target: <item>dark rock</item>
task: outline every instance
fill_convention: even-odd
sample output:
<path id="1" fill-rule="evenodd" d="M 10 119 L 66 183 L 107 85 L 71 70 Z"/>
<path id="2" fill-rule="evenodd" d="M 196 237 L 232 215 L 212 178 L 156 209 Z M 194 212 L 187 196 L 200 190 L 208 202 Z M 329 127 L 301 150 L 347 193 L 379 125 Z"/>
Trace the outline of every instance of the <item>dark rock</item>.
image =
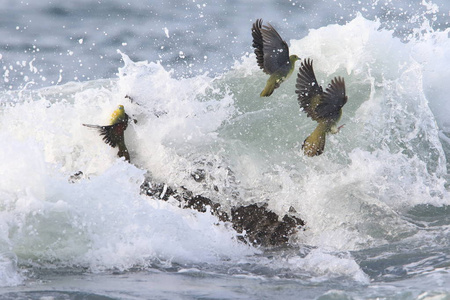
<path id="1" fill-rule="evenodd" d="M 179 202 L 178 207 L 185 209 L 193 209 L 203 213 L 209 212 L 223 222 L 230 222 L 233 228 L 240 234 L 239 239 L 243 242 L 258 246 L 269 247 L 285 246 L 289 241 L 290 237 L 300 229 L 305 226 L 305 222 L 295 215 L 298 213 L 291 207 L 288 213 L 281 217 L 267 208 L 267 204 L 256 204 L 236 206 L 231 208 L 230 211 L 225 211 L 219 203 L 201 195 L 196 195 L 191 191 L 182 186 L 176 189 L 165 184 L 152 182 L 148 177 L 140 186 L 141 194 L 157 199 L 166 201 L 172 198 Z M 69 182 L 75 183 L 86 177 L 81 170 L 70 176 Z M 212 189 L 216 190 L 215 185 Z"/>
<path id="2" fill-rule="evenodd" d="M 175 191 L 170 187 L 165 184 L 159 184 L 151 183 L 150 181 L 146 180 L 145 179 L 144 183 L 140 186 L 141 194 L 143 194 L 166 201 L 172 196 L 176 196 L 176 191 Z M 176 200 L 180 201 L 179 199 Z"/>
<path id="3" fill-rule="evenodd" d="M 296 213 L 294 209 L 289 209 L 289 214 L 285 214 L 281 219 L 277 214 L 267 209 L 267 204 L 260 205 L 256 204 L 232 207 L 230 217 L 228 213 L 224 211 L 219 203 L 201 195 L 195 195 L 184 187 L 180 187 L 179 191 L 170 187 L 165 184 L 156 184 L 146 179 L 141 186 L 141 193 L 151 197 L 167 201 L 171 196 L 179 202 L 179 207 L 194 209 L 205 214 L 208 210 L 213 215 L 218 217 L 220 221 L 230 222 L 235 230 L 242 235 L 239 240 L 256 245 L 268 247 L 285 245 L 289 242 L 289 238 L 305 225 L 304 221 L 293 215 Z"/>
<path id="4" fill-rule="evenodd" d="M 245 232 L 245 236 L 251 243 L 266 246 L 278 246 L 288 243 L 290 236 L 296 232 L 298 228 L 305 225 L 304 221 L 296 217 L 286 214 L 279 222 L 279 216 L 273 212 L 267 209 L 267 205 L 252 204 L 247 206 L 241 206 L 232 208 L 231 213 L 233 226 L 236 231 L 241 233 Z"/>
<path id="5" fill-rule="evenodd" d="M 200 195 L 197 195 L 191 198 L 187 199 L 185 199 L 186 203 L 184 207 L 182 208 L 189 208 L 194 209 L 200 212 L 205 212 L 207 211 L 207 207 L 209 207 L 211 213 L 219 218 L 219 220 L 224 221 L 229 221 L 229 219 L 228 214 L 222 211 L 221 209 L 221 205 L 218 203 L 216 203 L 209 199 Z"/>

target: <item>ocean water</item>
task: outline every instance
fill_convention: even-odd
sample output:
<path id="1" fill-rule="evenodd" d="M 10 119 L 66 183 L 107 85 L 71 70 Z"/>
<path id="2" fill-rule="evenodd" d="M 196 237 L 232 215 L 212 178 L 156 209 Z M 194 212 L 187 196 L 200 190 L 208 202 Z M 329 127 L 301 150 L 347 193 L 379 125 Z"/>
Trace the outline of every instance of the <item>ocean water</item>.
<path id="1" fill-rule="evenodd" d="M 445 1 L 289 1 L 168 1 L 161 3 L 138 1 L 1 1 L 0 17 L 0 83 L 0 299 L 412 299 L 423 300 L 450 299 L 450 201 L 448 172 L 450 151 L 450 67 L 449 3 Z M 288 42 L 291 52 L 312 60 L 319 83 L 325 86 L 335 76 L 344 76 L 348 98 L 340 124 L 346 124 L 338 134 L 328 137 L 324 155 L 312 158 L 303 156 L 300 145 L 316 125 L 299 109 L 295 92 L 295 74 L 268 98 L 258 97 L 268 77 L 258 68 L 251 46 L 251 24 L 259 17 L 271 23 Z M 144 178 L 176 187 L 183 187 L 219 202 L 224 208 L 261 202 L 281 216 L 294 207 L 307 226 L 295 234 L 287 247 L 264 248 L 242 243 L 230 225 L 207 213 L 178 208 L 174 200 L 164 201 L 139 194 Z M 125 134 L 133 164 L 126 163 L 92 131 L 80 124 L 106 124 L 116 106 L 121 103 L 133 120 Z M 198 168 L 205 171 L 205 179 L 199 183 L 191 176 Z M 84 172 L 77 181 L 70 178 L 78 171 Z"/>

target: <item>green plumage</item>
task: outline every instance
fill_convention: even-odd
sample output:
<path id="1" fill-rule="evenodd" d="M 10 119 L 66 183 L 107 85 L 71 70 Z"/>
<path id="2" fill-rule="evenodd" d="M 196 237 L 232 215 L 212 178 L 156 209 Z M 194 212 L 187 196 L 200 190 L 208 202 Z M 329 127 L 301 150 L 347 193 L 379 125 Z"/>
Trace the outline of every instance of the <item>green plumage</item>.
<path id="1" fill-rule="evenodd" d="M 117 109 L 113 113 L 111 117 L 111 125 L 106 125 L 104 126 L 98 125 L 82 124 L 85 126 L 91 128 L 97 129 L 102 137 L 104 142 L 114 148 L 117 147 L 119 148 L 118 155 L 120 157 L 124 157 L 126 161 L 130 162 L 130 158 L 128 150 L 125 143 L 124 134 L 125 131 L 128 126 L 128 122 L 129 118 L 125 111 L 123 106 L 119 105 Z"/>
<path id="2" fill-rule="evenodd" d="M 270 24 L 262 26 L 262 19 L 257 19 L 252 28 L 253 45 L 258 65 L 264 72 L 270 76 L 263 91 L 260 94 L 261 97 L 266 97 L 271 95 L 275 89 L 279 87 L 283 81 L 287 80 L 292 73 L 295 67 L 295 62 L 299 59 L 297 55 L 289 55 L 289 49 L 287 44 Z"/>
<path id="3" fill-rule="evenodd" d="M 326 134 L 331 133 L 336 133 L 340 130 L 337 126 L 342 114 L 342 107 L 347 103 L 347 97 L 345 93 L 345 83 L 343 78 L 339 77 L 335 77 L 324 92 L 321 86 L 317 82 L 313 69 L 312 60 L 308 59 L 301 63 L 297 77 L 296 92 L 298 96 L 298 101 L 300 106 L 307 114 L 307 116 L 318 123 L 316 128 L 311 135 L 306 138 L 302 146 L 305 155 L 310 156 L 315 156 L 323 153 L 325 145 Z"/>

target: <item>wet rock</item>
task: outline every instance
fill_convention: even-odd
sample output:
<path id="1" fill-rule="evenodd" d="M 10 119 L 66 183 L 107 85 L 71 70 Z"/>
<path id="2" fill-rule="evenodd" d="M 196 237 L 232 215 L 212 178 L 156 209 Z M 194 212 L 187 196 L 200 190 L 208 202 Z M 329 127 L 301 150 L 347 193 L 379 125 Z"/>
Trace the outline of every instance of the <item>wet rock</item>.
<path id="1" fill-rule="evenodd" d="M 176 189 L 169 187 L 165 184 L 157 184 L 153 183 L 147 179 L 141 186 L 141 193 L 152 197 L 166 201 L 171 197 L 180 203 L 178 207 L 194 209 L 200 212 L 205 213 L 209 211 L 212 215 L 217 216 L 221 221 L 230 222 L 235 230 L 243 236 L 239 237 L 241 241 L 266 247 L 286 245 L 289 241 L 289 238 L 305 225 L 304 221 L 295 215 L 295 210 L 290 209 L 288 214 L 281 217 L 267 208 L 267 204 L 253 204 L 245 206 L 236 206 L 231 208 L 231 213 L 225 212 L 219 203 L 201 195 L 195 195 L 190 191 L 183 187 Z"/>
<path id="2" fill-rule="evenodd" d="M 283 216 L 278 215 L 267 208 L 267 203 L 235 206 L 229 210 L 225 210 L 218 202 L 214 201 L 209 198 L 202 195 L 197 195 L 183 186 L 175 188 L 163 183 L 155 183 L 148 177 L 141 185 L 140 190 L 141 194 L 164 201 L 170 201 L 176 204 L 181 208 L 186 209 L 193 209 L 203 213 L 210 213 L 215 216 L 221 221 L 231 223 L 232 227 L 240 234 L 239 239 L 243 242 L 258 246 L 269 247 L 274 247 L 286 245 L 289 241 L 290 237 L 305 226 L 305 222 L 297 216 L 297 212 L 291 207 L 288 213 Z M 74 183 L 86 178 L 82 171 L 79 171 L 70 176 L 69 182 Z"/>
<path id="3" fill-rule="evenodd" d="M 141 193 L 154 198 L 158 198 L 162 200 L 167 201 L 171 197 L 179 202 L 178 206 L 182 208 L 189 208 L 194 209 L 200 212 L 206 212 L 209 210 L 212 214 L 216 216 L 222 221 L 229 221 L 228 214 L 221 210 L 221 205 L 218 203 L 216 203 L 209 199 L 200 195 L 194 195 L 193 193 L 182 186 L 179 190 L 175 190 L 168 186 L 164 184 L 154 184 L 147 180 L 145 180 L 141 187 Z"/>
<path id="4" fill-rule="evenodd" d="M 184 207 L 194 209 L 200 212 L 206 212 L 208 208 L 209 209 L 213 215 L 217 216 L 221 221 L 229 221 L 228 214 L 227 214 L 221 210 L 221 208 L 220 204 L 216 203 L 215 203 L 209 199 L 200 195 L 197 195 L 193 197 L 189 199 L 188 198 Z"/>
<path id="5" fill-rule="evenodd" d="M 151 183 L 150 181 L 146 180 L 143 183 L 140 188 L 142 194 L 163 200 L 167 201 L 171 196 L 178 196 L 176 192 L 170 187 L 165 184 L 157 183 L 159 184 Z"/>
<path id="6" fill-rule="evenodd" d="M 231 221 L 235 230 L 241 233 L 245 232 L 245 236 L 252 244 L 267 246 L 278 246 L 288 243 L 290 236 L 296 232 L 301 227 L 305 225 L 304 221 L 297 217 L 286 214 L 280 221 L 277 214 L 267 209 L 267 205 L 251 204 L 253 205 L 234 207 L 231 211 Z"/>

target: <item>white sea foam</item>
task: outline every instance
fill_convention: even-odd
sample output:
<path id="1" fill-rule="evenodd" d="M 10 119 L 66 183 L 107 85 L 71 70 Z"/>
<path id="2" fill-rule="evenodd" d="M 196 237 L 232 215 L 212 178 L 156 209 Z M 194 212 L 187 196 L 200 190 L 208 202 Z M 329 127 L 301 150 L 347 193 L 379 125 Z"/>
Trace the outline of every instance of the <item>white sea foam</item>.
<path id="1" fill-rule="evenodd" d="M 391 36 L 392 32 L 378 29 L 380 24 L 359 16 L 345 26 L 333 25 L 310 31 L 309 35 L 300 40 L 291 40 L 291 51 L 305 58 L 312 57 L 318 82 L 324 86 L 335 76 L 344 76 L 348 98 L 341 123 L 346 125 L 337 136 L 328 136 L 325 154 L 312 160 L 297 153 L 303 140 L 315 125 L 302 113 L 299 118 L 290 112 L 296 109 L 296 99 L 288 85 L 292 78 L 274 93 L 283 94 L 262 107 L 252 106 L 254 115 L 263 115 L 266 123 L 273 122 L 264 128 L 265 133 L 256 132 L 264 135 L 254 149 L 262 149 L 263 159 L 246 160 L 246 165 L 241 168 L 255 175 L 255 169 L 266 176 L 249 176 L 255 185 L 253 190 L 264 190 L 272 208 L 283 213 L 291 206 L 301 213 L 310 228 L 301 234 L 300 240 L 319 246 L 330 246 L 339 249 L 353 249 L 394 240 L 413 234 L 416 228 L 401 217 L 401 213 L 417 204 L 448 205 L 450 200 L 445 187 L 447 172 L 445 150 L 439 138 L 440 125 L 445 121 L 445 112 L 435 116 L 432 108 L 446 101 L 445 96 L 436 97 L 434 90 L 441 91 L 441 79 L 433 75 L 428 69 L 439 70 L 438 61 L 445 64 L 448 54 L 448 31 L 429 33 L 406 44 Z M 255 60 L 252 55 L 236 66 L 236 73 L 244 77 L 255 76 L 256 67 L 247 67 Z M 233 129 L 244 130 L 247 122 L 258 121 L 256 116 L 250 121 L 241 121 L 241 115 Z M 435 50 L 438 54 L 436 59 L 431 57 Z M 296 118 L 296 124 L 291 123 L 291 118 Z M 298 139 L 298 143 L 294 145 L 293 138 Z M 280 118 L 282 127 L 277 126 Z M 446 103 L 441 107 L 446 110 Z"/>
<path id="2" fill-rule="evenodd" d="M 23 276 L 19 274 L 18 270 L 17 261 L 17 256 L 11 252 L 6 253 L 0 253 L 0 287 L 9 286 L 13 286 L 20 285 L 24 280 Z"/>
<path id="3" fill-rule="evenodd" d="M 370 278 L 362 271 L 360 267 L 349 254 L 339 255 L 334 255 L 322 250 L 317 249 L 310 252 L 306 257 L 302 258 L 296 257 L 290 258 L 286 261 L 292 269 L 299 269 L 308 272 L 314 276 L 315 280 L 319 281 L 324 280 L 329 280 L 330 274 L 334 277 L 349 277 L 358 282 L 363 284 L 367 284 L 370 282 Z"/>
<path id="4" fill-rule="evenodd" d="M 59 165 L 46 162 L 43 144 L 29 139 L 24 142 L 2 133 L 2 140 L 8 144 L 2 148 L 0 162 L 6 172 L 2 173 L 1 192 L 1 240 L 2 251 L 11 250 L 22 263 L 27 262 L 44 266 L 51 264 L 66 266 L 85 266 L 94 271 L 112 268 L 123 269 L 150 264 L 156 260 L 171 263 L 218 263 L 224 260 L 242 259 L 244 256 L 254 254 L 256 250 L 238 242 L 234 231 L 211 215 L 189 210 L 184 210 L 165 202 L 140 195 L 140 185 L 143 181 L 145 172 L 121 160 L 112 161 L 112 165 L 101 170 L 101 174 L 92 174 L 76 183 L 72 183 Z M 14 267 L 14 262 L 8 260 L 1 264 L 0 285 L 15 285 L 21 277 Z"/>
<path id="5" fill-rule="evenodd" d="M 405 44 L 386 30 L 378 30 L 380 24 L 358 16 L 347 25 L 332 25 L 311 31 L 305 38 L 290 41 L 291 51 L 303 58 L 312 57 L 318 82 L 324 86 L 335 76 L 345 77 L 348 98 L 341 123 L 346 125 L 337 136 L 328 136 L 325 152 L 321 157 L 307 158 L 301 152 L 301 143 L 316 124 L 300 112 L 294 90 L 295 74 L 267 99 L 258 97 L 267 77 L 257 68 L 254 55 L 246 55 L 228 72 L 216 77 L 206 74 L 189 78 L 177 78 L 160 64 L 152 62 L 134 62 L 121 53 L 125 65 L 119 69 L 117 79 L 73 83 L 34 91 L 20 91 L 1 94 L 0 121 L 0 177 L 0 252 L 11 251 L 22 261 L 45 264 L 81 265 L 96 270 L 111 268 L 126 269 L 136 265 L 145 265 L 156 259 L 178 263 L 216 262 L 241 259 L 257 251 L 236 241 L 236 232 L 212 216 L 178 208 L 173 205 L 140 195 L 139 188 L 145 175 L 176 187 L 182 185 L 197 193 L 211 197 L 225 206 L 265 201 L 276 213 L 284 214 L 293 206 L 307 223 L 307 230 L 299 232 L 293 243 L 313 245 L 320 248 L 347 251 L 386 243 L 413 236 L 419 229 L 403 217 L 404 212 L 418 204 L 449 205 L 450 201 L 445 185 L 447 154 L 450 148 L 439 138 L 447 133 L 448 86 L 443 83 L 449 62 L 448 31 L 427 33 Z M 117 150 L 105 145 L 97 133 L 80 124 L 107 124 L 109 116 L 119 103 L 134 120 L 125 132 L 133 166 L 116 157 Z M 346 275 L 364 283 L 367 279 L 350 256 L 336 258 L 318 250 L 304 258 L 293 258 L 292 263 L 320 274 L 333 273 Z M 196 169 L 204 169 L 206 176 L 203 182 L 196 182 L 191 175 Z M 69 175 L 81 170 L 84 174 L 81 180 L 70 184 Z"/>

